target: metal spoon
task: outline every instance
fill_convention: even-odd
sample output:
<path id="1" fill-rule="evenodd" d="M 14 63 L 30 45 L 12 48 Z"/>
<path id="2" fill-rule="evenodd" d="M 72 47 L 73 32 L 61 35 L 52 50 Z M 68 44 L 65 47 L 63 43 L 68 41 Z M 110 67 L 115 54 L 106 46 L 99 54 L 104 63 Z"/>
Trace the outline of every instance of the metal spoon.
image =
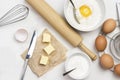
<path id="1" fill-rule="evenodd" d="M 65 76 L 75 70 L 77 68 L 74 68 L 64 73 L 63 72 L 63 76 Z"/>
<path id="2" fill-rule="evenodd" d="M 72 0 L 69 0 L 71 3 L 73 7 L 73 11 L 74 17 L 78 24 L 79 23 L 80 25 L 80 17 L 81 19 L 80 15 L 79 10 L 77 6 L 77 4 L 76 6 Z"/>
<path id="3" fill-rule="evenodd" d="M 117 2 L 116 5 L 118 17 L 118 23 L 120 26 L 120 2 Z"/>

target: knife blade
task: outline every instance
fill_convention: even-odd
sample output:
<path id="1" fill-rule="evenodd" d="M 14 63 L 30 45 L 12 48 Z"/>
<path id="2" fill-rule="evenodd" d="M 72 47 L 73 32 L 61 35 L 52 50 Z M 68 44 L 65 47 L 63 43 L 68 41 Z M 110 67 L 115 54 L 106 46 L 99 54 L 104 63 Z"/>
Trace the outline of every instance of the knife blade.
<path id="1" fill-rule="evenodd" d="M 32 56 L 36 43 L 37 39 L 37 34 L 35 30 L 32 36 L 28 50 L 28 52 L 25 59 L 23 68 L 21 76 L 21 80 L 25 79 L 24 78 L 25 73 L 27 68 L 28 61 Z"/>
<path id="2" fill-rule="evenodd" d="M 26 59 L 27 59 L 31 58 L 34 50 L 37 39 L 37 34 L 35 30 L 34 32 L 29 46 L 27 56 L 26 54 Z"/>
<path id="3" fill-rule="evenodd" d="M 71 3 L 73 7 L 73 11 L 74 17 L 78 24 L 79 23 L 80 25 L 80 19 L 81 19 L 79 10 L 75 4 L 72 0 L 69 0 Z"/>

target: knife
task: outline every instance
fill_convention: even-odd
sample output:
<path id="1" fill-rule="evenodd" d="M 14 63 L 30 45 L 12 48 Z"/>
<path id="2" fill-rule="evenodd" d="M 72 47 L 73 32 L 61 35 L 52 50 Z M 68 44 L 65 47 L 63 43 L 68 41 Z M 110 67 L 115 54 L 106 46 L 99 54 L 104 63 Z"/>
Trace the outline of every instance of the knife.
<path id="1" fill-rule="evenodd" d="M 73 7 L 73 13 L 75 18 L 78 24 L 79 23 L 80 25 L 80 19 L 81 19 L 79 10 L 75 4 L 72 0 L 69 0 L 71 3 Z"/>
<path id="2" fill-rule="evenodd" d="M 33 36 L 32 36 L 30 44 L 28 50 L 24 63 L 24 64 L 21 76 L 21 80 L 25 79 L 24 78 L 25 73 L 27 68 L 28 61 L 32 56 L 36 43 L 37 39 L 37 35 L 36 31 L 34 31 Z"/>

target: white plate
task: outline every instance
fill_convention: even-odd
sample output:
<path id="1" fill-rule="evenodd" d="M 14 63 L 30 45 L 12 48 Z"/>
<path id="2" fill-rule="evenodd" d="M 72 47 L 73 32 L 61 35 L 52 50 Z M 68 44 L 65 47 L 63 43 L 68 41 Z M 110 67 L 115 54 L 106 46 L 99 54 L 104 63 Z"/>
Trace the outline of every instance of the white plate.
<path id="1" fill-rule="evenodd" d="M 82 31 L 91 31 L 96 29 L 100 27 L 104 21 L 105 13 L 105 8 L 103 0 L 96 0 L 96 4 L 99 8 L 99 10 L 95 8 L 94 9 L 94 4 L 91 2 L 90 1 L 86 3 L 82 3 L 82 4 L 80 2 L 80 0 L 76 0 L 76 1 L 78 5 L 88 4 L 92 6 L 93 10 L 92 8 L 93 13 L 94 13 L 93 15 L 92 13 L 93 17 L 91 15 L 92 18 L 91 19 L 93 20 L 89 20 L 89 21 L 84 24 L 80 23 L 82 24 L 78 24 L 76 20 L 75 19 L 73 12 L 73 7 L 71 3 L 70 4 L 69 0 L 65 0 L 64 9 L 64 14 L 66 19 L 71 26 L 76 29 Z M 97 11 L 98 14 L 100 12 L 101 14 L 98 19 L 97 15 L 98 16 L 99 15 L 95 13 L 93 12 L 95 12 Z M 94 16 L 94 14 L 96 16 L 95 18 Z M 88 22 L 91 21 L 93 22 Z M 87 25 L 85 24 L 87 23 Z"/>
<path id="2" fill-rule="evenodd" d="M 84 53 L 78 52 L 74 52 L 76 53 L 72 53 L 74 54 L 72 55 L 66 60 L 65 64 L 65 68 L 66 72 L 75 68 L 77 68 L 75 70 L 68 74 L 71 78 L 76 79 L 80 79 L 78 80 L 84 79 L 89 75 L 91 68 L 91 59 Z M 79 58 L 78 59 L 78 60 L 75 59 Z"/>

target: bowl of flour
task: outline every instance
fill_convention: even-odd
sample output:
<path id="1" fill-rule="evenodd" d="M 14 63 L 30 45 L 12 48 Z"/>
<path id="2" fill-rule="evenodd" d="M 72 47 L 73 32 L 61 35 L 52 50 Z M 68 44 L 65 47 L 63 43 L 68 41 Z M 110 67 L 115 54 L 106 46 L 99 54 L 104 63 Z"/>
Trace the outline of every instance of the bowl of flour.
<path id="1" fill-rule="evenodd" d="M 84 79 L 89 75 L 91 68 L 91 59 L 84 53 L 78 52 L 73 53 L 70 57 L 69 55 L 69 57 L 66 61 L 65 64 L 65 68 L 66 72 L 71 70 L 74 69 L 76 70 L 74 70 L 70 73 L 68 74 L 69 76 L 70 77 L 74 79 L 75 79 L 79 80 Z"/>

